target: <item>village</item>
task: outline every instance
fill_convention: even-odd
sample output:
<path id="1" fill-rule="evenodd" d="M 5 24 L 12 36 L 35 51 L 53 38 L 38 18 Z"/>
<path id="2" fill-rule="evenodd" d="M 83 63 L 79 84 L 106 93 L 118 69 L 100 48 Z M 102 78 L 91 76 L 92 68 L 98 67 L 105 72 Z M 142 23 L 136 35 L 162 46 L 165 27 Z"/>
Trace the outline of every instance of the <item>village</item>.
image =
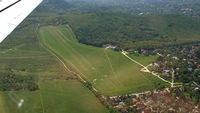
<path id="1" fill-rule="evenodd" d="M 151 63 L 147 66 L 149 70 L 153 71 L 156 73 L 157 73 L 163 78 L 170 81 L 172 80 L 172 76 L 174 73 L 174 81 L 177 82 L 181 82 L 185 83 L 194 82 L 198 84 L 200 84 L 200 45 L 187 45 L 183 46 L 177 46 L 165 48 L 157 49 L 141 49 L 137 51 L 130 53 L 135 55 L 136 54 L 142 54 L 146 56 L 153 55 L 157 55 L 159 56 L 156 61 Z"/>
<path id="2" fill-rule="evenodd" d="M 152 70 L 158 73 L 165 79 L 170 80 L 172 79 L 172 75 L 174 74 L 174 80 L 175 82 L 190 83 L 195 82 L 196 84 L 200 84 L 200 58 L 199 60 L 200 54 L 200 46 L 196 45 L 198 46 L 189 46 L 177 47 L 161 50 L 156 50 L 160 52 L 158 53 L 159 57 L 153 64 L 152 62 Z"/>
<path id="3" fill-rule="evenodd" d="M 182 95 L 182 93 L 184 89 L 182 88 L 166 88 L 162 90 L 149 91 L 141 94 L 129 94 L 122 96 L 120 96 L 108 97 L 107 101 L 111 104 L 122 113 L 130 113 L 134 112 L 145 113 L 156 113 L 161 112 L 174 113 L 199 113 L 200 111 L 200 105 L 192 102 L 191 103 L 190 99 Z"/>
<path id="4" fill-rule="evenodd" d="M 161 49 L 147 50 L 149 49 L 142 49 L 138 51 L 133 51 L 128 50 L 124 53 L 134 54 L 134 55 L 138 54 L 142 54 L 147 56 L 152 55 L 158 55 L 159 57 L 155 62 L 151 63 L 147 66 L 149 70 L 159 74 L 159 76 L 166 80 L 174 82 L 182 83 L 184 84 L 177 87 L 166 88 L 158 90 L 152 91 L 148 91 L 141 93 L 137 93 L 129 94 L 121 96 L 111 96 L 106 97 L 105 101 L 107 101 L 108 105 L 112 106 L 116 109 L 122 113 L 130 113 L 134 112 L 145 113 L 156 113 L 160 112 L 181 113 L 200 113 L 200 103 L 199 105 L 200 97 L 200 60 L 199 61 L 200 53 L 200 45 L 191 46 L 186 45 L 181 47 L 173 47 Z M 106 46 L 112 49 L 117 47 L 113 46 Z"/>

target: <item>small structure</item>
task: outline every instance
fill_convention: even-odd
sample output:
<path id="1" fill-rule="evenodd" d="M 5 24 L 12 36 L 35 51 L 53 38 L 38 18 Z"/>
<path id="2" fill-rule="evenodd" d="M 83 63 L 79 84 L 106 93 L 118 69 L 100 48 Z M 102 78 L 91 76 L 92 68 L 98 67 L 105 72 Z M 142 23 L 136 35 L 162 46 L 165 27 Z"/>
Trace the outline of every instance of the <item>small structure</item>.
<path id="1" fill-rule="evenodd" d="M 114 49 L 118 47 L 110 44 L 107 44 L 102 46 L 105 47 L 107 49 Z"/>
<path id="2" fill-rule="evenodd" d="M 121 105 L 118 105 L 114 107 L 118 109 L 122 109 L 125 108 Z"/>
<path id="3" fill-rule="evenodd" d="M 124 102 L 120 102 L 119 105 L 125 106 L 126 104 Z"/>

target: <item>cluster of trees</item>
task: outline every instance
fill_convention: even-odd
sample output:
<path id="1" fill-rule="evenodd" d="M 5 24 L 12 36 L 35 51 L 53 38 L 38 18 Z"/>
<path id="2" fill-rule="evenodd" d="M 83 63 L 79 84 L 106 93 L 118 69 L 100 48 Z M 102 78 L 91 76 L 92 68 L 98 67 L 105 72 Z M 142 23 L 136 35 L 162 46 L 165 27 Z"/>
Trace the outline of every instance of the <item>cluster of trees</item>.
<path id="1" fill-rule="evenodd" d="M 13 73 L 5 72 L 0 72 L 0 91 L 12 91 L 25 90 L 34 91 L 39 89 L 39 87 L 34 77 L 30 75 L 29 76 L 17 75 Z"/>
<path id="2" fill-rule="evenodd" d="M 189 67 L 187 63 L 177 63 L 179 64 L 174 66 L 179 66 L 180 68 L 180 70 L 176 71 L 179 73 L 179 77 L 178 75 L 176 79 L 178 81 L 180 81 L 184 83 L 189 83 L 193 81 L 198 82 L 196 83 L 200 84 L 200 78 L 199 77 L 200 71 L 197 67 L 193 66 L 191 67 L 190 65 Z M 191 69 L 191 70 L 188 69 L 192 68 Z"/>

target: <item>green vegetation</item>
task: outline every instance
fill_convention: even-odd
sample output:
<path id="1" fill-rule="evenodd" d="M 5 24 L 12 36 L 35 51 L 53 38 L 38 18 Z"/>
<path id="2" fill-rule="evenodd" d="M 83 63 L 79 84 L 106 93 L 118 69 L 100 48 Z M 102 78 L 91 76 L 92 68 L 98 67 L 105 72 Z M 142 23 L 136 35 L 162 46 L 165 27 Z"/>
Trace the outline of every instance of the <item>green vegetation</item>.
<path id="1" fill-rule="evenodd" d="M 117 95 L 135 92 L 139 92 L 147 90 L 151 90 L 156 88 L 161 87 L 166 84 L 162 82 L 162 81 L 155 77 L 150 74 L 145 74 L 147 73 L 140 72 L 141 67 L 139 65 L 135 64 L 128 59 L 119 52 L 103 48 L 99 48 L 86 45 L 78 43 L 70 27 L 68 26 L 61 26 L 57 27 L 53 26 L 46 27 L 41 27 L 39 31 L 41 42 L 53 52 L 63 59 L 66 64 L 70 70 L 80 74 L 84 78 L 94 85 L 99 91 L 105 95 Z M 154 61 L 157 57 L 136 57 L 137 60 L 143 62 L 145 66 L 149 62 Z"/>
<path id="2" fill-rule="evenodd" d="M 164 48 L 159 51 L 158 52 L 163 55 L 161 56 L 156 61 L 157 66 L 155 66 L 153 70 L 159 73 L 163 78 L 167 80 L 171 80 L 172 79 L 170 76 L 166 76 L 172 72 L 166 74 L 165 70 L 172 70 L 172 68 L 175 72 L 174 80 L 176 82 L 182 83 L 184 91 L 180 94 L 189 98 L 194 102 L 200 103 L 200 91 L 198 87 L 199 87 L 200 81 L 200 76 L 199 78 L 200 72 L 200 64 L 199 66 L 200 60 L 200 53 L 199 55 L 200 49 L 200 45 L 198 44 L 194 44 L 192 45 L 187 45 L 177 46 L 166 48 Z"/>
<path id="3" fill-rule="evenodd" d="M 158 58 L 158 55 L 154 55 L 146 57 L 146 56 L 139 54 L 141 55 L 135 56 L 131 54 L 128 55 L 128 56 L 133 59 L 139 62 L 143 65 L 146 66 L 154 61 Z"/>
<path id="4" fill-rule="evenodd" d="M 192 16 L 199 17 L 200 13 L 200 9 L 199 7 L 200 1 L 198 0 L 183 0 L 185 1 L 179 0 L 130 0 L 55 0 L 45 0 L 38 9 L 38 11 L 46 13 L 55 13 L 59 14 L 74 13 L 95 12 L 102 11 L 119 12 L 122 12 L 132 14 L 175 14 Z"/>
<path id="5" fill-rule="evenodd" d="M 6 87 L 12 85 L 12 87 L 6 88 L 6 91 L 0 91 L 0 113 L 63 113 L 95 113 L 105 113 L 108 111 L 91 92 L 77 81 L 69 80 L 72 76 L 71 74 L 65 71 L 62 64 L 58 60 L 42 47 L 40 45 L 37 35 L 37 24 L 32 23 L 33 18 L 29 18 L 18 27 L 4 42 L 0 44 L 0 72 L 7 76 L 8 75 L 14 75 L 14 80 L 12 77 L 10 84 L 7 84 Z M 27 85 L 27 83 L 33 81 L 37 84 L 39 89 L 34 91 L 30 91 L 26 88 L 15 91 L 16 86 L 14 84 L 19 81 L 29 80 L 30 77 L 32 80 L 26 82 L 22 85 Z M 18 106 L 22 98 L 24 101 L 20 109 Z M 7 80 L 1 73 L 1 82 Z"/>
<path id="6" fill-rule="evenodd" d="M 82 86 L 82 84 L 77 81 L 70 81 L 72 80 L 66 81 L 62 80 L 59 80 L 55 81 L 47 81 L 40 84 L 40 90 L 33 92 L 26 91 L 14 92 L 8 92 L 0 93 L 0 97 L 3 98 L 1 102 L 4 102 L 5 107 L 3 108 L 7 111 L 3 113 L 81 113 L 106 113 L 107 111 L 99 102 L 95 96 L 86 88 Z M 21 107 L 18 106 L 18 102 L 19 103 L 22 98 L 24 101 Z"/>
<path id="7" fill-rule="evenodd" d="M 79 82 L 75 81 L 67 81 L 60 80 L 56 81 L 52 81 L 44 82 L 40 84 L 41 89 L 37 91 L 33 92 L 24 91 L 16 92 L 9 92 L 1 93 L 1 97 L 2 97 L 7 106 L 4 109 L 7 111 L 3 113 L 13 113 L 13 111 L 15 111 L 14 113 L 45 113 L 81 113 L 105 113 L 107 112 L 105 108 L 101 105 L 92 93 L 84 87 Z M 23 99 L 24 101 L 23 105 L 19 108 L 18 103 L 19 101 L 20 103 L 20 99 Z"/>
<path id="8" fill-rule="evenodd" d="M 0 90 L 3 91 L 19 90 L 26 89 L 32 91 L 34 91 L 38 89 L 38 84 L 37 86 L 36 79 L 35 81 L 33 76 L 24 76 L 16 75 L 12 73 L 1 73 L 0 71 Z"/>
<path id="9" fill-rule="evenodd" d="M 168 46 L 179 44 L 198 42 L 200 34 L 200 22 L 199 18 L 195 18 L 173 15 L 134 15 L 118 13 L 104 12 L 95 12 L 102 9 L 109 10 L 115 10 L 115 8 L 107 9 L 94 6 L 90 7 L 87 4 L 83 6 L 78 1 L 76 5 L 66 2 L 62 0 L 47 0 L 29 17 L 0 45 L 0 113 L 88 113 L 107 113 L 108 111 L 89 89 L 93 86 L 99 90 L 98 94 L 111 95 L 111 96 L 162 88 L 169 85 L 151 74 L 140 72 L 142 67 L 132 62 L 120 53 L 109 49 L 93 47 L 87 45 L 100 46 L 106 44 L 110 44 L 118 46 L 117 50 L 124 49 L 150 48 Z M 88 81 L 82 85 L 70 72 L 66 71 L 61 63 L 52 55 L 41 46 L 41 43 L 47 47 L 62 59 L 70 70 L 79 74 Z M 156 60 L 158 56 L 150 56 L 148 57 L 140 55 L 135 56 L 128 55 L 144 65 Z M 42 26 L 38 34 L 38 25 Z M 115 112 L 115 109 L 110 108 L 110 112 Z M 94 13 L 79 13 L 89 11 Z M 73 12 L 78 12 L 78 14 L 70 14 Z M 188 87 L 188 92 L 192 91 Z M 67 24 L 71 26 L 62 26 Z M 200 93 L 194 93 L 195 96 Z M 198 72 L 194 74 L 198 75 Z"/>
<path id="10" fill-rule="evenodd" d="M 134 15 L 117 13 L 103 12 L 98 12 L 96 13 L 74 14 L 69 14 L 65 17 L 71 26 L 76 35 L 79 42 L 90 45 L 99 46 L 106 44 L 111 44 L 116 45 L 121 48 L 127 49 L 144 48 L 151 48 L 167 46 L 177 44 L 200 41 L 200 32 L 199 34 L 200 28 L 200 18 L 194 18 L 185 16 L 171 15 Z"/>

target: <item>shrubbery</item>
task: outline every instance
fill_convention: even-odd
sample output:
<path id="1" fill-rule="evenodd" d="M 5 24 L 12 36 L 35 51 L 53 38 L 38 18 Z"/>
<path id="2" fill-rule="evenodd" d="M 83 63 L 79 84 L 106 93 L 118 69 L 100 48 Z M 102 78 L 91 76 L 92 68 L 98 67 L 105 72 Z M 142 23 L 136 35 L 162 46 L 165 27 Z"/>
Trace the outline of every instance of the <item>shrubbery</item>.
<path id="1" fill-rule="evenodd" d="M 4 73 L 0 72 L 0 91 L 8 91 L 15 90 L 15 91 L 24 89 L 25 90 L 34 91 L 38 89 L 39 89 L 39 88 L 34 77 L 29 75 L 29 76 L 16 75 L 12 73 Z"/>

